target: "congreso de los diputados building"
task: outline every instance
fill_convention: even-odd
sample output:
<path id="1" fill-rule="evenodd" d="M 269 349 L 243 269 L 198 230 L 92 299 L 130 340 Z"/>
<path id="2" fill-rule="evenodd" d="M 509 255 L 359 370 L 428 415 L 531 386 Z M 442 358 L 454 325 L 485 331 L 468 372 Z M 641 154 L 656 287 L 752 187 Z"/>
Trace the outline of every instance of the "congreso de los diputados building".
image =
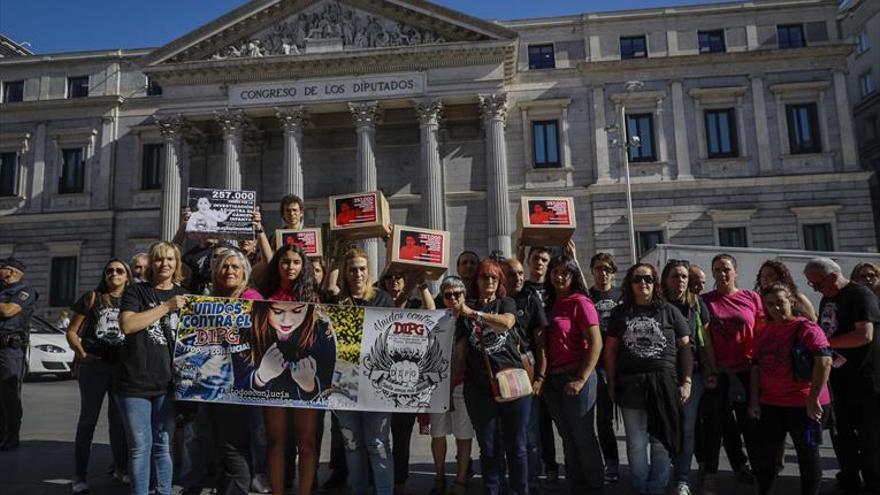
<path id="1" fill-rule="evenodd" d="M 41 311 L 55 311 L 92 286 L 109 256 L 126 258 L 176 231 L 187 186 L 255 190 L 269 229 L 279 225 L 279 199 L 292 192 L 305 198 L 306 224 L 328 223 L 328 195 L 381 189 L 390 202 L 393 223 L 450 230 L 452 254 L 462 250 L 511 252 L 516 243 L 518 203 L 523 195 L 575 197 L 578 251 L 582 264 L 597 250 L 611 251 L 626 265 L 630 256 L 623 164 L 629 163 L 637 247 L 642 251 L 661 243 L 876 252 L 869 173 L 860 167 L 848 92 L 847 58 L 855 47 L 839 35 L 837 0 L 764 0 L 503 21 L 481 20 L 423 0 L 255 0 L 161 47 L 36 55 L 5 38 L 0 48 L 0 257 L 15 256 L 29 265 L 26 277 L 41 292 Z"/>

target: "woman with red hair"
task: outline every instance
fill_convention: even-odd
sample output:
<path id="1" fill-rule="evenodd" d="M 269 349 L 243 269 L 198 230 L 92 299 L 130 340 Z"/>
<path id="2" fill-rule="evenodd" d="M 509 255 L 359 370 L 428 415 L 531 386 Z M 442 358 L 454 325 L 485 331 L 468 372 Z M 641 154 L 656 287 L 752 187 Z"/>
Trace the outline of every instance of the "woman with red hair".
<path id="1" fill-rule="evenodd" d="M 515 332 L 511 332 L 516 322 L 516 305 L 513 299 L 506 297 L 504 273 L 500 265 L 492 259 L 480 261 L 475 281 L 477 299 L 465 301 L 459 297 L 453 308 L 458 317 L 452 376 L 460 376 L 463 369 L 465 375 L 464 392 L 465 403 L 480 445 L 482 474 L 486 493 L 493 495 L 500 493 L 505 464 L 498 453 L 499 441 L 504 448 L 511 477 L 508 484 L 510 493 L 524 495 L 528 493 L 527 481 L 528 469 L 527 462 L 526 433 L 532 397 L 528 395 L 508 402 L 496 402 L 490 380 L 494 380 L 487 370 L 487 361 L 492 375 L 503 369 L 523 368 Z M 500 430 L 502 438 L 495 436 Z"/>

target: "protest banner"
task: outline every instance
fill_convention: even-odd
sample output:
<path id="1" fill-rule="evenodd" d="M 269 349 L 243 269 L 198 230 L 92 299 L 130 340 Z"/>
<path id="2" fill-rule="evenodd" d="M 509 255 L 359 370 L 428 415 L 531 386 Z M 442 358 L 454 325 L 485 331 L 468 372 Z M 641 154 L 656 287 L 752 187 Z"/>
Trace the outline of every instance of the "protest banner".
<path id="1" fill-rule="evenodd" d="M 416 270 L 425 274 L 427 279 L 432 280 L 440 279 L 447 270 L 449 263 L 449 231 L 435 230 L 399 225 L 394 225 L 392 238 L 387 247 L 388 251 L 387 258 L 390 270 L 400 272 Z"/>
<path id="2" fill-rule="evenodd" d="M 450 368 L 455 319 L 449 311 L 413 310 L 221 298 L 208 296 L 187 296 L 188 302 L 180 313 L 174 363 L 176 399 L 239 404 L 364 411 L 425 412 L 444 412 L 449 408 Z"/>
<path id="3" fill-rule="evenodd" d="M 252 191 L 224 190 L 218 189 L 188 188 L 187 195 L 187 204 L 191 211 L 190 217 L 186 224 L 185 232 L 188 238 L 195 239 L 215 238 L 220 239 L 245 239 L 254 237 L 253 221 L 256 202 L 256 193 Z"/>
<path id="4" fill-rule="evenodd" d="M 576 229 L 574 202 L 572 197 L 522 197 L 520 203 L 519 219 L 520 223 L 520 238 L 524 245 L 539 246 L 565 245 L 572 236 Z"/>
<path id="5" fill-rule="evenodd" d="M 321 229 L 317 228 L 307 228 L 303 229 L 276 229 L 274 238 L 275 240 L 275 249 L 279 250 L 283 245 L 294 244 L 298 246 L 303 250 L 307 257 L 319 257 L 323 255 L 323 251 Z"/>

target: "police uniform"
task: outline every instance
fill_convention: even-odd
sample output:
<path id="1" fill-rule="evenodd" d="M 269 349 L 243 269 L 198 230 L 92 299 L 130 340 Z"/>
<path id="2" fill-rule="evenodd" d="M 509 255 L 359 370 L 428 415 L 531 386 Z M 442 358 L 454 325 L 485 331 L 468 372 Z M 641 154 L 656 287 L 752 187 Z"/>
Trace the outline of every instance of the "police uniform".
<path id="1" fill-rule="evenodd" d="M 0 317 L 0 433 L 2 437 L 1 450 L 17 447 L 22 415 L 21 396 L 21 383 L 24 375 L 26 350 L 28 343 L 30 319 L 38 296 L 36 292 L 24 282 L 20 281 L 10 284 L 0 284 L 0 303 L 15 303 L 23 309 L 12 317 Z M 0 262 L 0 266 L 14 268 L 23 272 L 24 265 L 13 258 Z"/>

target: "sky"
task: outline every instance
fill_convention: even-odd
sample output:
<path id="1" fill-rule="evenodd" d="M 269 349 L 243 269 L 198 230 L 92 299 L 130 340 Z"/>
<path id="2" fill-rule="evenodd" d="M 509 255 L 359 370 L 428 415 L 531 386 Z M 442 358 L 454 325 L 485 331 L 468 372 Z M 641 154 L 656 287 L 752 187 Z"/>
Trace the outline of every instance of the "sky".
<path id="1" fill-rule="evenodd" d="M 0 33 L 21 43 L 35 53 L 52 53 L 89 50 L 146 48 L 161 46 L 244 4 L 245 0 L 0 0 Z M 433 0 L 438 4 L 483 19 L 514 19 L 542 17 L 604 11 L 646 8 L 691 4 L 722 3 L 718 0 Z"/>

